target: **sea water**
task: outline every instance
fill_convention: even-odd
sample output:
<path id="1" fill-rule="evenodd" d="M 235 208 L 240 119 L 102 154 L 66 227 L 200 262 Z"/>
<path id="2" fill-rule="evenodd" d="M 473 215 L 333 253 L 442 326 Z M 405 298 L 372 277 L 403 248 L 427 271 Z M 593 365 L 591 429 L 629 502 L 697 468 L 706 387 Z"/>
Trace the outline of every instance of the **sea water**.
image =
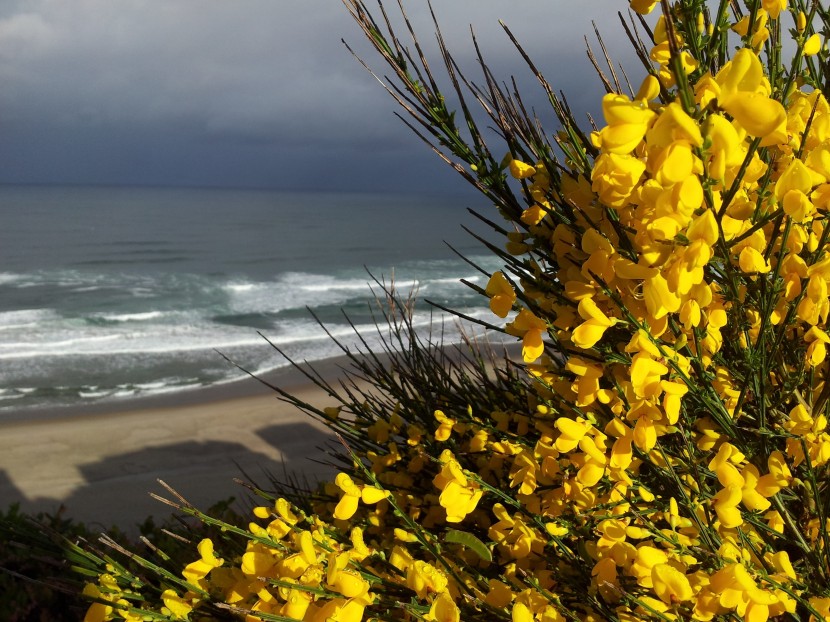
<path id="1" fill-rule="evenodd" d="M 351 323 L 373 347 L 377 347 L 375 295 L 383 293 L 373 280 L 394 281 L 400 293 L 417 292 L 414 324 L 423 331 L 443 332 L 445 341 L 458 341 L 461 327 L 425 303 L 425 298 L 473 317 L 492 320 L 485 299 L 461 283 L 461 278 L 483 287 L 487 277 L 455 254 L 448 245 L 488 272 L 500 267 L 478 241 L 462 230 L 461 223 L 477 227 L 465 207 L 492 214 L 493 208 L 467 197 L 403 196 L 342 193 L 294 193 L 248 190 L 0 186 L 0 418 L 33 410 L 73 406 L 181 391 L 243 378 L 245 374 L 222 358 L 221 353 L 253 373 L 264 373 L 289 363 L 266 342 L 265 337 L 294 359 L 314 361 L 342 354 L 311 314 L 348 348 L 359 343 Z"/>

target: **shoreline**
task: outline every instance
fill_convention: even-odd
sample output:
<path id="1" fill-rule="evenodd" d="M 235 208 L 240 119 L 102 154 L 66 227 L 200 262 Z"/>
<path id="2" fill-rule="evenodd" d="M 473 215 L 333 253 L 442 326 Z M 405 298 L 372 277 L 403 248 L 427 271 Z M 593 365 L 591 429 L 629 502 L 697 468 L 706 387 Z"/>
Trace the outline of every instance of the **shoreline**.
<path id="1" fill-rule="evenodd" d="M 154 394 L 105 399 L 84 404 L 53 405 L 42 407 L 34 406 L 0 412 L 0 427 L 99 416 L 109 416 L 142 410 L 184 407 L 242 398 L 275 395 L 271 389 L 254 377 L 244 376 L 239 378 L 208 385 L 190 387 Z M 345 354 L 340 356 L 298 363 L 299 368 L 289 364 L 262 374 L 261 379 L 289 391 L 295 388 L 301 388 L 311 383 L 300 370 L 315 370 L 331 382 L 344 373 L 344 367 L 350 364 Z"/>
<path id="2" fill-rule="evenodd" d="M 324 426 L 251 377 L 240 381 L 187 392 L 97 405 L 93 408 L 50 409 L 28 420 L 0 421 L 0 510 L 16 503 L 27 513 L 62 511 L 63 515 L 104 528 L 115 525 L 131 534 L 146 517 L 168 518 L 174 510 L 149 496 L 150 492 L 170 497 L 157 480 L 161 478 L 201 510 L 233 496 L 239 502 L 249 497 L 248 491 L 232 480 L 253 478 L 259 486 L 269 489 L 269 473 L 283 480 L 288 473 L 313 482 L 333 474 L 333 470 L 311 459 L 326 459 L 319 449 L 333 438 Z M 292 366 L 267 375 L 267 380 L 317 407 L 332 405 L 334 400 Z M 326 380 L 333 383 L 344 374 L 345 356 L 311 364 Z"/>
<path id="3" fill-rule="evenodd" d="M 326 460 L 320 448 L 335 440 L 324 426 L 251 377 L 239 381 L 192 391 L 100 404 L 95 408 L 52 409 L 28 420 L 0 421 L 0 510 L 18 502 L 22 511 L 29 513 L 63 511 L 65 516 L 105 528 L 115 525 L 131 534 L 146 517 L 171 517 L 172 509 L 150 497 L 149 492 L 170 496 L 156 481 L 161 478 L 201 510 L 233 496 L 238 500 L 250 497 L 248 491 L 232 480 L 253 478 L 262 488 L 269 489 L 268 473 L 284 481 L 287 473 L 312 481 L 333 477 L 336 470 L 315 460 Z M 293 366 L 268 373 L 264 379 L 320 409 L 336 401 Z M 299 365 L 304 369 L 312 368 L 335 388 L 351 364 L 344 356 Z M 517 349 L 506 348 L 509 357 Z"/>
<path id="4" fill-rule="evenodd" d="M 260 380 L 290 391 L 296 387 L 303 387 L 311 382 L 301 370 L 314 371 L 330 382 L 336 381 L 352 365 L 347 355 L 340 354 L 332 357 L 310 360 L 296 361 L 252 377 L 240 371 L 241 377 L 207 385 L 187 387 L 153 394 L 110 398 L 84 403 L 25 407 L 0 411 L 0 428 L 16 425 L 103 415 L 108 416 L 140 410 L 189 406 L 225 400 L 256 396 L 274 395 L 273 391 L 265 385 Z M 520 358 L 521 345 L 513 342 L 486 341 L 482 339 L 478 342 L 483 351 L 490 349 L 497 353 L 506 352 L 510 358 Z M 446 351 L 458 347 L 464 348 L 463 342 L 450 342 L 438 347 Z M 355 352 L 357 358 L 363 358 L 368 354 Z M 373 353 L 383 360 L 388 355 Z"/>

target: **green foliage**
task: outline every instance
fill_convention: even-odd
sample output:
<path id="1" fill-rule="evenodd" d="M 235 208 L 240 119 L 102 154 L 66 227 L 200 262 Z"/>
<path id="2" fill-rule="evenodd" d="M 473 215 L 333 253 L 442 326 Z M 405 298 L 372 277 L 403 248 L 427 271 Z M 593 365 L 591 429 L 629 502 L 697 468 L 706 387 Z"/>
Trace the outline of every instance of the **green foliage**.
<path id="1" fill-rule="evenodd" d="M 101 541 L 116 542 L 138 555 L 156 555 L 165 558 L 172 568 L 180 568 L 192 558 L 193 543 L 207 537 L 217 537 L 219 530 L 202 522 L 170 518 L 160 523 L 150 516 L 137 526 L 138 536 L 127 536 L 119 527 L 113 527 L 102 533 L 65 515 L 63 508 L 55 513 L 40 513 L 29 515 L 20 511 L 18 503 L 0 512 L 0 620 L 7 622 L 75 622 L 82 619 L 90 602 L 81 595 L 85 577 L 95 577 L 105 567 L 106 557 L 99 548 Z M 229 522 L 241 522 L 241 517 L 234 508 L 233 499 L 216 502 L 208 511 L 213 516 Z M 127 560 L 125 566 L 134 572 L 141 567 Z"/>
<path id="2" fill-rule="evenodd" d="M 10 622 L 66 622 L 79 620 L 88 604 L 80 597 L 76 582 L 68 581 L 67 577 L 71 578 L 69 563 L 65 561 L 62 552 L 46 534 L 50 532 L 61 533 L 68 539 L 88 537 L 89 533 L 84 525 L 72 521 L 61 516 L 60 512 L 53 515 L 41 514 L 34 518 L 21 513 L 17 504 L 0 513 L 0 619 Z"/>

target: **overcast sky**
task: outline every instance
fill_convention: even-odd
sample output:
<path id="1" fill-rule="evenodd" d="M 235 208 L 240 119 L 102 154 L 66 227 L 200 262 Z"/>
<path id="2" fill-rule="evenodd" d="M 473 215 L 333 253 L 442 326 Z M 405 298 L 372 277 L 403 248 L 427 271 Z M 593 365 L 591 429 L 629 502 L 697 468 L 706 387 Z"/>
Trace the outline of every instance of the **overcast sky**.
<path id="1" fill-rule="evenodd" d="M 345 38 L 375 69 L 386 72 L 339 0 L 1 0 L 0 5 L 0 183 L 40 183 L 182 185 L 366 190 L 449 189 L 460 183 L 394 116 L 395 104 L 348 53 L 340 40 Z M 576 110 L 596 105 L 601 92 L 584 52 L 583 34 L 589 33 L 594 18 L 613 48 L 625 52 L 615 11 L 628 4 L 622 0 L 434 0 L 434 6 L 452 51 L 472 70 L 469 25 L 473 26 L 488 59 L 499 77 L 519 76 L 523 85 L 535 85 L 498 25 L 500 18 L 511 27 L 556 88 L 564 89 Z M 406 0 L 406 6 L 425 43 L 434 41 L 424 0 Z"/>

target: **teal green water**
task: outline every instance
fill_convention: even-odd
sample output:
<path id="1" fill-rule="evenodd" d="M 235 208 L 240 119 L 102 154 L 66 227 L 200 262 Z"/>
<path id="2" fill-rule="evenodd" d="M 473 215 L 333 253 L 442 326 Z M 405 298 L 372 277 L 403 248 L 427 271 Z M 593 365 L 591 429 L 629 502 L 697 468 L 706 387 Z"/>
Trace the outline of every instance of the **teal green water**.
<path id="1" fill-rule="evenodd" d="M 477 241 L 461 230 L 460 223 L 477 226 L 465 208 L 488 209 L 461 198 L 350 194 L 292 193 L 241 190 L 0 186 L 0 340 L 0 414 L 173 392 L 237 379 L 242 374 L 223 360 L 217 349 L 253 371 L 261 372 L 287 364 L 263 340 L 258 330 L 297 359 L 318 360 L 340 353 L 308 313 L 310 308 L 336 336 L 353 345 L 357 340 L 345 319 L 344 311 L 369 340 L 375 339 L 369 303 L 371 275 L 388 280 L 393 276 L 400 290 L 418 289 L 418 295 L 477 317 L 489 317 L 485 301 L 458 281 L 464 278 L 483 285 L 485 278 L 450 251 L 445 241 L 489 271 L 499 268 Z M 414 321 L 425 330 L 435 320 L 428 305 L 420 304 Z M 446 324 L 446 339 L 459 338 L 452 322 Z"/>

